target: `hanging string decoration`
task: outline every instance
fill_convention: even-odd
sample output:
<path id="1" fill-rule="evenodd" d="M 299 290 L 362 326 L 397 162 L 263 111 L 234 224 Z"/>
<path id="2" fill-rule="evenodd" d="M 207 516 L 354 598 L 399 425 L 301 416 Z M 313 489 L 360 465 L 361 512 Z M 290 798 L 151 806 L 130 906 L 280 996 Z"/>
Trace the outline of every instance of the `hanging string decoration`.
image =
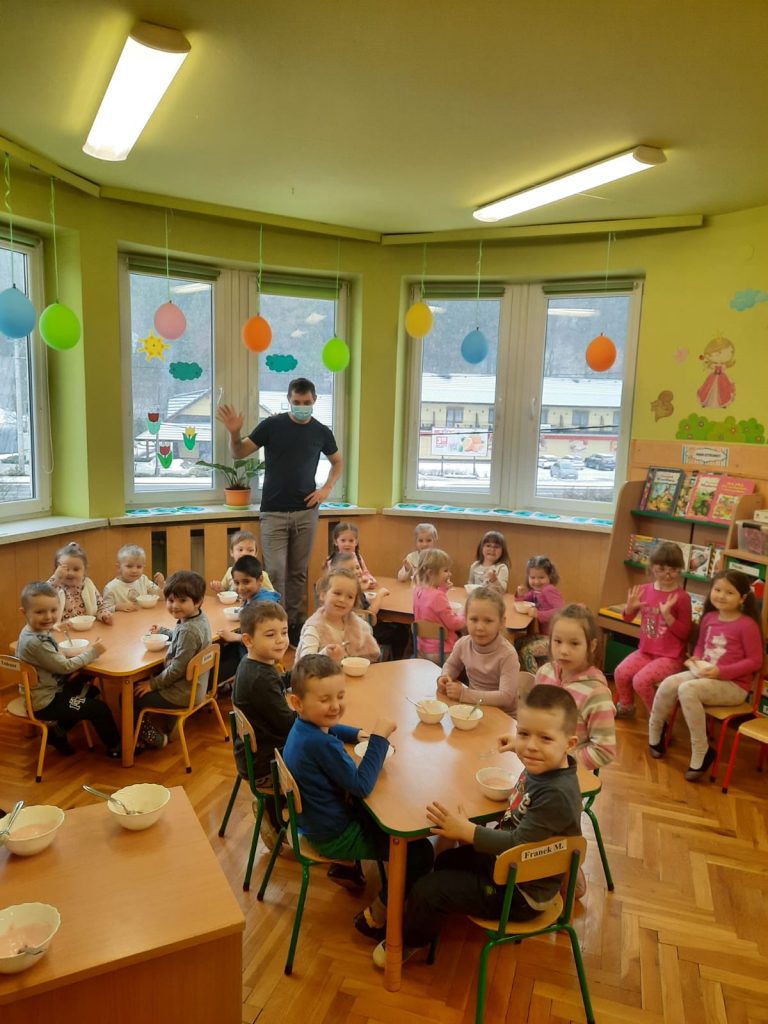
<path id="1" fill-rule="evenodd" d="M 337 326 L 336 321 L 339 290 L 340 260 L 340 250 L 341 240 L 339 237 L 337 244 L 336 293 L 336 302 L 334 302 L 334 334 L 325 344 L 322 351 L 322 361 L 324 365 L 331 373 L 343 372 L 349 364 L 351 356 L 350 350 L 346 342 L 337 335 Z"/>
<path id="2" fill-rule="evenodd" d="M 11 274 L 12 287 L 0 292 L 0 331 L 10 339 L 24 338 L 33 330 L 36 319 L 36 312 L 30 300 L 16 287 L 15 280 L 13 231 L 13 215 L 11 201 L 10 156 L 5 153 L 4 174 L 5 188 L 4 199 L 9 218 Z"/>
<path id="3" fill-rule="evenodd" d="M 166 274 L 168 301 L 158 307 L 155 313 L 153 322 L 156 331 L 159 336 L 170 341 L 178 340 L 185 332 L 187 325 L 186 317 L 182 311 L 171 299 L 171 293 L 169 259 L 169 227 L 168 210 L 165 209 L 165 242 Z"/>
<path id="4" fill-rule="evenodd" d="M 45 308 L 40 316 L 38 325 L 40 334 L 43 340 L 50 348 L 61 351 L 69 350 L 78 344 L 82 333 L 79 319 L 72 309 L 59 302 L 59 280 L 57 250 L 57 230 L 55 212 L 55 179 L 50 177 L 50 201 L 49 205 L 53 236 L 53 251 L 56 301 Z"/>
<path id="5" fill-rule="evenodd" d="M 461 354 L 464 361 L 472 365 L 479 364 L 487 357 L 489 350 L 489 344 L 488 340 L 479 327 L 480 311 L 480 297 L 482 262 L 482 241 L 480 241 L 477 265 L 476 320 L 476 328 L 465 336 L 461 344 Z"/>
<path id="6" fill-rule="evenodd" d="M 429 334 L 433 326 L 433 312 L 424 300 L 425 291 L 426 255 L 426 242 L 423 246 L 422 259 L 422 268 L 420 288 L 421 299 L 410 306 L 405 315 L 405 325 L 407 333 L 415 339 L 420 339 Z"/>
<path id="7" fill-rule="evenodd" d="M 242 327 L 241 335 L 243 343 L 247 349 L 255 353 L 265 352 L 272 343 L 272 329 L 267 320 L 260 315 L 260 304 L 262 284 L 263 258 L 263 225 L 259 225 L 259 260 L 256 285 L 256 315 L 248 319 Z"/>
<path id="8" fill-rule="evenodd" d="M 605 372 L 612 367 L 617 357 L 617 351 L 615 343 L 601 332 L 598 336 L 594 338 L 588 343 L 585 354 L 586 363 L 594 372 Z M 607 292 L 611 250 L 611 244 L 615 237 L 610 231 L 607 238 L 606 263 L 604 285 L 604 290 Z"/>

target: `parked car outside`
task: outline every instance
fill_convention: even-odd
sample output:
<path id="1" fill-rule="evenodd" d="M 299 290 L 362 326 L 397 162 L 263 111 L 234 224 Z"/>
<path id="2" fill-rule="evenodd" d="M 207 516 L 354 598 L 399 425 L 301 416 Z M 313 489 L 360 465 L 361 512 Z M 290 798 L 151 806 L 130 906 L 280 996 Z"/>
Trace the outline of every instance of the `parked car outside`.
<path id="1" fill-rule="evenodd" d="M 616 460 L 614 455 L 609 453 L 594 453 L 587 456 L 583 464 L 588 468 L 610 471 L 615 470 L 616 464 Z"/>
<path id="2" fill-rule="evenodd" d="M 568 457 L 564 457 L 554 462 L 550 468 L 550 473 L 551 477 L 561 479 L 578 479 L 580 467 L 578 464 L 581 460 L 575 460 Z"/>

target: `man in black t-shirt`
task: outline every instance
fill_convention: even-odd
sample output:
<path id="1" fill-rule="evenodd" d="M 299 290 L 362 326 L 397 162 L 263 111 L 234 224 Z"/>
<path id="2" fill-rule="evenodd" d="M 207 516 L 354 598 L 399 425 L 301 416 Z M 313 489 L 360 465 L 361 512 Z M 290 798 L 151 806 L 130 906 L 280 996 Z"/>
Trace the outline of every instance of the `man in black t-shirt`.
<path id="1" fill-rule="evenodd" d="M 305 377 L 290 381 L 287 394 L 291 411 L 266 418 L 246 437 L 240 437 L 245 417 L 231 406 L 224 404 L 218 408 L 217 417 L 230 434 L 230 449 L 234 458 L 246 458 L 263 446 L 266 466 L 261 505 L 260 530 L 264 561 L 276 590 L 280 593 L 289 618 L 289 635 L 292 643 L 296 644 L 301 626 L 306 616 L 306 601 L 308 564 L 317 524 L 319 504 L 327 499 L 342 470 L 343 462 L 332 431 L 311 416 L 316 397 L 315 385 Z M 332 468 L 324 485 L 316 489 L 315 476 L 321 452 L 328 458 Z"/>

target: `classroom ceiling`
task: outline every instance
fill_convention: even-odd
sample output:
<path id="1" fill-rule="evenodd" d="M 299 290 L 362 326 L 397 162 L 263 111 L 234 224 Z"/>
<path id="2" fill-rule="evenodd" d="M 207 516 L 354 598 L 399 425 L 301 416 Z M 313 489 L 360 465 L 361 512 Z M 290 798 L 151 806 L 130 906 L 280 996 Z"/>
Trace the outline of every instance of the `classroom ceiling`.
<path id="1" fill-rule="evenodd" d="M 520 225 L 693 213 L 713 214 L 768 204 L 768 132 L 766 128 L 768 5 L 764 0 L 341 0 L 172 0 L 140 3 L 133 0 L 0 0 L 0 133 L 101 184 L 390 233 L 470 228 L 474 206 L 639 144 L 658 145 L 668 152 L 666 165 L 504 222 Z M 192 44 L 190 56 L 126 162 L 97 162 L 81 149 L 127 34 L 139 19 L 180 28 Z"/>

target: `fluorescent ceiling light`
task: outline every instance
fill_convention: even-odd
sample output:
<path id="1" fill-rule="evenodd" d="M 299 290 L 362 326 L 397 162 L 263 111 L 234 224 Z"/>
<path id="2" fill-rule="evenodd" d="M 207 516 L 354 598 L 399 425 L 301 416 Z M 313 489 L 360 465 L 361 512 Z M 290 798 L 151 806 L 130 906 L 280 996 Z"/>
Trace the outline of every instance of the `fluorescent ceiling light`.
<path id="1" fill-rule="evenodd" d="M 585 308 L 572 308 L 558 307 L 556 308 L 549 308 L 547 312 L 547 316 L 563 316 L 581 318 L 593 317 L 598 315 L 598 310 Z"/>
<path id="2" fill-rule="evenodd" d="M 545 183 L 482 206 L 472 214 L 476 219 L 486 222 L 494 222 L 581 193 L 665 162 L 666 156 L 662 150 L 646 146 L 639 146 L 634 149 Z"/>
<path id="3" fill-rule="evenodd" d="M 182 33 L 176 30 L 142 22 L 133 29 L 126 42 L 83 149 L 85 153 L 102 160 L 115 161 L 125 160 L 190 50 L 190 45 Z"/>

